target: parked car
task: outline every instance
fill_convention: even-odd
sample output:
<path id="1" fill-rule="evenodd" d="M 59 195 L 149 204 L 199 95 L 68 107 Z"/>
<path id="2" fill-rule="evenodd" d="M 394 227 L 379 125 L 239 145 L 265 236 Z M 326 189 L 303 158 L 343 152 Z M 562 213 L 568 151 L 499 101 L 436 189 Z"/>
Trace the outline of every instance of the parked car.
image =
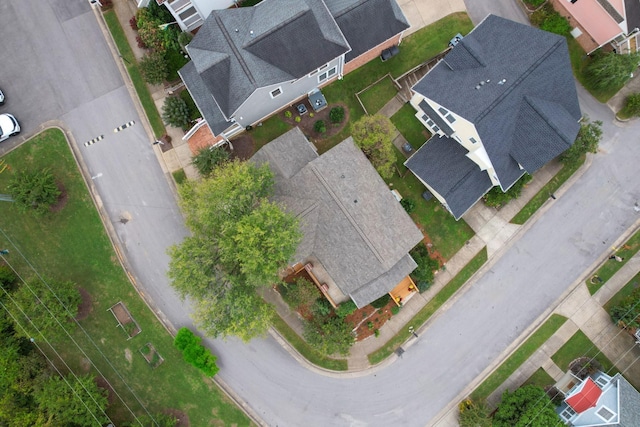
<path id="1" fill-rule="evenodd" d="M 3 105 L 5 100 L 5 97 L 1 89 L 0 92 L 0 105 Z"/>
<path id="2" fill-rule="evenodd" d="M 19 134 L 21 129 L 18 122 L 13 115 L 9 114 L 0 114 L 0 142 L 4 141 L 11 136 Z"/>

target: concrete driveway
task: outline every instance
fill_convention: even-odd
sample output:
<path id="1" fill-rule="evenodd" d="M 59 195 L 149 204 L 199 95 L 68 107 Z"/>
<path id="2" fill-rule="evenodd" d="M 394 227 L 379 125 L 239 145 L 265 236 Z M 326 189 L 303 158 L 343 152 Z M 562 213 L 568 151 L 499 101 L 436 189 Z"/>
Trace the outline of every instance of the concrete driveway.
<path id="1" fill-rule="evenodd" d="M 464 0 L 467 12 L 475 25 L 479 24 L 488 14 L 492 14 L 518 22 L 529 25 L 528 18 L 522 9 L 519 3 L 520 0 Z"/>

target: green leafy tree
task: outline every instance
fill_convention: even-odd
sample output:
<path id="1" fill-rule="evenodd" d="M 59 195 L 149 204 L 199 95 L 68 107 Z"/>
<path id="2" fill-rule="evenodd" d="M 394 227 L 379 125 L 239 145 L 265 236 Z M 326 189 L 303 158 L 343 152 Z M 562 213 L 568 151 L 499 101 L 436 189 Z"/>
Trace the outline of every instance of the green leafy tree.
<path id="1" fill-rule="evenodd" d="M 490 411 L 484 402 L 478 402 L 478 403 L 467 400 L 460 405 L 459 421 L 461 427 L 491 427 Z"/>
<path id="2" fill-rule="evenodd" d="M 77 427 L 109 423 L 104 411 L 108 403 L 106 390 L 98 387 L 92 376 L 81 376 L 76 378 L 68 375 L 64 380 L 58 376 L 51 376 L 41 384 L 34 394 L 34 398 L 39 412 L 39 416 L 36 425 L 66 426 Z"/>
<path id="3" fill-rule="evenodd" d="M 622 327 L 636 328 L 640 327 L 639 316 L 640 318 L 640 288 L 636 288 L 627 296 L 620 301 L 617 305 L 612 307 L 609 312 L 613 322 Z"/>
<path id="4" fill-rule="evenodd" d="M 393 148 L 394 127 L 388 118 L 379 114 L 369 116 L 365 116 L 351 125 L 351 134 L 355 143 L 364 153 L 381 176 L 386 179 L 390 178 L 394 174 L 395 154 Z"/>
<path id="5" fill-rule="evenodd" d="M 640 93 L 635 93 L 628 96 L 625 100 L 625 104 L 621 112 L 623 114 L 627 117 L 640 116 Z"/>
<path id="6" fill-rule="evenodd" d="M 540 26 L 541 29 L 550 32 L 564 36 L 568 35 L 571 30 L 571 26 L 565 17 L 554 11 L 548 14 L 543 21 Z"/>
<path id="7" fill-rule="evenodd" d="M 210 336 L 217 337 L 236 336 L 246 341 L 259 336 L 264 336 L 267 332 L 274 314 L 274 308 L 268 304 L 256 293 L 255 288 L 251 286 L 233 285 L 228 285 L 217 290 L 211 290 L 208 298 L 198 299 L 195 303 L 194 319 L 200 329 Z"/>
<path id="8" fill-rule="evenodd" d="M 19 171 L 10 181 L 8 187 L 8 191 L 15 202 L 15 206 L 22 211 L 32 211 L 38 214 L 43 214 L 49 211 L 50 207 L 57 202 L 61 192 L 56 183 L 55 178 L 49 169 L 31 171 Z"/>
<path id="9" fill-rule="evenodd" d="M 17 333 L 27 333 L 29 338 L 40 338 L 38 331 L 48 338 L 64 335 L 63 328 L 69 331 L 73 330 L 75 323 L 71 321 L 77 314 L 78 308 L 81 301 L 81 297 L 76 285 L 72 282 L 48 280 L 46 285 L 42 280 L 36 278 L 22 285 L 13 293 L 12 297 L 15 303 L 20 309 L 16 314 L 17 319 L 26 331 L 16 328 Z"/>
<path id="10" fill-rule="evenodd" d="M 330 111 L 329 115 L 331 123 L 335 124 L 340 123 L 344 120 L 345 112 L 343 107 L 339 106 L 337 107 L 333 107 Z"/>
<path id="11" fill-rule="evenodd" d="M 527 426 L 534 427 L 559 427 L 564 426 L 559 416 L 555 411 L 555 406 L 542 388 L 531 385 L 519 388 L 513 392 L 505 391 L 500 404 L 493 418 L 493 427 L 523 427 Z"/>
<path id="12" fill-rule="evenodd" d="M 490 191 L 483 196 L 484 203 L 488 206 L 497 208 L 505 205 L 512 200 L 519 198 L 526 184 L 532 180 L 532 176 L 526 173 L 505 192 L 498 186 L 493 187 Z"/>
<path id="13" fill-rule="evenodd" d="M 166 61 L 162 53 L 156 52 L 152 52 L 145 55 L 141 60 L 139 64 L 141 72 L 145 81 L 150 84 L 159 84 L 168 78 L 168 69 Z M 173 97 L 169 97 L 168 99 L 173 99 Z"/>
<path id="14" fill-rule="evenodd" d="M 640 62 L 640 54 L 618 54 L 610 52 L 601 54 L 588 65 L 586 70 L 587 76 L 593 86 L 598 89 L 611 89 L 620 87 L 626 83 L 631 77 L 632 73 L 637 69 Z"/>
<path id="15" fill-rule="evenodd" d="M 331 317 L 325 318 L 316 316 L 310 321 L 304 322 L 304 337 L 311 346 L 324 355 L 329 355 L 338 354 L 345 356 L 349 354 L 350 349 L 354 342 L 355 338 L 350 326 L 341 317 Z"/>
<path id="16" fill-rule="evenodd" d="M 228 150 L 220 146 L 215 147 L 207 147 L 201 148 L 191 162 L 202 176 L 207 176 L 218 166 L 223 163 L 229 161 L 230 155 Z"/>
<path id="17" fill-rule="evenodd" d="M 292 309 L 296 309 L 301 306 L 310 306 L 320 297 L 320 293 L 314 284 L 310 281 L 302 277 L 298 277 L 292 283 L 284 284 L 283 297 L 285 299 Z"/>
<path id="18" fill-rule="evenodd" d="M 278 276 L 279 271 L 286 267 L 289 261 L 293 256 L 302 236 L 298 227 L 298 220 L 291 215 L 286 213 L 276 204 L 264 201 L 254 211 L 243 217 L 235 224 L 234 231 L 219 240 L 221 258 L 227 265 L 237 265 L 246 282 L 261 285 L 271 284 Z"/>
<path id="19" fill-rule="evenodd" d="M 193 334 L 193 332 L 187 328 L 181 328 L 178 332 L 174 340 L 174 346 L 183 353 L 184 360 L 200 370 L 206 375 L 210 377 L 216 375 L 219 369 L 216 363 L 217 358 L 205 347 L 201 343 L 201 338 Z"/>
<path id="20" fill-rule="evenodd" d="M 597 153 L 599 143 L 602 137 L 602 122 L 600 121 L 590 122 L 589 118 L 585 116 L 582 122 L 579 132 L 575 141 L 572 146 L 563 153 L 560 157 L 560 161 L 566 164 L 574 164 L 579 161 L 581 157 L 587 153 Z"/>
<path id="21" fill-rule="evenodd" d="M 187 104 L 182 98 L 170 96 L 165 99 L 162 109 L 162 117 L 166 124 L 176 127 L 182 127 L 187 125 L 189 121 L 189 110 Z"/>
<path id="22" fill-rule="evenodd" d="M 179 245 L 174 245 L 169 249 L 170 261 L 168 275 L 172 282 L 173 287 L 184 300 L 188 296 L 197 299 L 204 298 L 209 295 L 211 289 L 215 289 L 223 285 L 225 281 L 225 275 L 218 263 L 216 253 L 217 249 L 210 240 L 200 237 L 188 237 Z"/>
<path id="23" fill-rule="evenodd" d="M 411 276 L 414 280 L 420 292 L 423 292 L 429 288 L 433 282 L 434 278 L 434 271 L 437 271 L 440 267 L 438 260 L 431 258 L 427 248 L 423 243 L 421 243 L 409 252 L 410 254 L 418 266 L 411 274 Z"/>
<path id="24" fill-rule="evenodd" d="M 6 265 L 0 265 L 0 287 L 8 292 L 12 292 L 17 287 L 18 278 L 10 267 Z M 0 297 L 2 296 L 2 292 L 0 292 Z"/>

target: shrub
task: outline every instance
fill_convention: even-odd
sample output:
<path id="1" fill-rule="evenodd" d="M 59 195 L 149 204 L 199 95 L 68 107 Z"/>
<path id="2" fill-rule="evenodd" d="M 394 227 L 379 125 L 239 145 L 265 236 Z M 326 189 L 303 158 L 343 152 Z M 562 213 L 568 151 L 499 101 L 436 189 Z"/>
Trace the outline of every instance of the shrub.
<path id="1" fill-rule="evenodd" d="M 154 84 L 160 84 L 168 77 L 168 70 L 166 62 L 162 53 L 152 52 L 143 57 L 139 64 L 144 79 L 147 83 Z"/>
<path id="2" fill-rule="evenodd" d="M 375 337 L 379 337 L 380 333 L 380 330 L 379 329 L 375 329 L 374 331 L 374 335 Z"/>
<path id="3" fill-rule="evenodd" d="M 610 309 L 610 315 L 614 323 L 623 327 L 636 328 L 640 327 L 640 323 L 638 322 L 638 318 L 640 315 L 640 288 L 635 288 L 632 293 L 620 301 L 620 303 Z"/>
<path id="4" fill-rule="evenodd" d="M 605 90 L 620 87 L 626 83 L 638 66 L 640 61 L 640 54 L 625 54 L 623 55 L 610 52 L 600 55 L 596 55 L 594 60 L 587 66 L 586 73 L 587 77 L 595 88 Z"/>
<path id="5" fill-rule="evenodd" d="M 595 373 L 602 370 L 602 365 L 595 359 L 588 357 L 581 357 L 572 361 L 569 365 L 569 370 L 576 376 L 581 379 L 585 379 L 586 377 Z"/>
<path id="6" fill-rule="evenodd" d="M 554 10 L 553 12 L 549 13 L 539 27 L 543 30 L 564 36 L 569 34 L 571 30 L 571 27 L 567 19 Z"/>
<path id="7" fill-rule="evenodd" d="M 391 307 L 391 311 L 392 315 L 397 315 L 400 311 L 401 307 L 396 305 L 395 305 Z"/>
<path id="8" fill-rule="evenodd" d="M 493 187 L 490 191 L 483 196 L 483 200 L 487 206 L 499 208 L 500 207 L 507 204 L 510 200 L 517 199 L 521 194 L 522 190 L 527 183 L 531 181 L 532 176 L 526 173 L 505 192 L 498 186 Z"/>
<path id="9" fill-rule="evenodd" d="M 602 122 L 600 121 L 591 122 L 586 114 L 583 119 L 579 132 L 575 141 L 570 148 L 560 155 L 559 160 L 564 163 L 571 165 L 577 162 L 587 153 L 596 153 L 598 149 L 599 143 L 602 137 Z"/>
<path id="10" fill-rule="evenodd" d="M 184 100 L 178 97 L 166 97 L 162 110 L 162 117 L 166 124 L 176 127 L 184 127 L 189 121 L 189 110 Z"/>
<path id="11" fill-rule="evenodd" d="M 325 133 L 326 131 L 326 125 L 324 121 L 323 120 L 319 120 L 315 122 L 314 126 L 314 130 L 318 133 Z"/>
<path id="12" fill-rule="evenodd" d="M 336 310 L 336 315 L 341 318 L 344 318 L 351 314 L 357 310 L 357 306 L 356 305 L 352 300 L 349 300 L 339 305 Z"/>
<path id="13" fill-rule="evenodd" d="M 214 376 L 219 370 L 216 364 L 217 358 L 206 348 L 200 344 L 201 338 L 196 336 L 187 328 L 181 328 L 178 332 L 174 340 L 174 346 L 183 353 L 183 357 L 186 362 L 201 370 L 206 375 L 210 377 Z"/>
<path id="14" fill-rule="evenodd" d="M 137 45 L 139 48 L 146 49 L 149 47 L 147 46 L 139 35 L 137 35 L 136 38 Z"/>
<path id="15" fill-rule="evenodd" d="M 216 147 L 207 147 L 201 148 L 196 156 L 192 159 L 192 163 L 201 175 L 206 176 L 210 174 L 217 166 L 229 160 L 230 156 L 229 152 L 224 148 L 220 146 Z"/>
<path id="16" fill-rule="evenodd" d="M 338 317 L 332 317 L 325 320 L 321 319 L 315 319 L 304 323 L 304 338 L 311 346 L 324 355 L 330 355 L 338 353 L 344 356 L 348 355 L 349 351 L 355 340 L 351 327 L 342 319 Z"/>
<path id="17" fill-rule="evenodd" d="M 310 112 L 309 115 L 310 118 L 312 118 L 316 115 L 312 112 Z"/>
<path id="18" fill-rule="evenodd" d="M 344 119 L 345 114 L 344 109 L 343 107 L 335 107 L 330 110 L 330 111 L 329 115 L 331 123 L 338 124 L 336 123 L 341 123 Z"/>
<path id="19" fill-rule="evenodd" d="M 440 268 L 439 261 L 435 259 L 431 258 L 427 248 L 424 243 L 421 243 L 413 249 L 410 254 L 418 266 L 411 274 L 411 276 L 414 280 L 418 288 L 419 292 L 424 292 L 430 287 L 433 282 L 434 276 L 434 272 Z"/>
<path id="20" fill-rule="evenodd" d="M 322 318 L 327 317 L 331 313 L 332 307 L 330 303 L 326 299 L 322 298 L 317 298 L 312 307 L 312 311 L 315 316 Z"/>
<path id="21" fill-rule="evenodd" d="M 17 173 L 11 180 L 8 185 L 8 191 L 14 201 L 16 207 L 22 211 L 33 211 L 37 214 L 43 214 L 47 212 L 54 203 L 56 203 L 61 192 L 57 185 L 54 177 L 49 169 L 43 169 L 32 171 L 22 171 Z"/>
<path id="22" fill-rule="evenodd" d="M 625 100 L 625 104 L 621 112 L 627 117 L 640 116 L 640 93 L 635 93 L 628 96 Z"/>
<path id="23" fill-rule="evenodd" d="M 371 303 L 370 305 L 375 308 L 377 309 L 385 307 L 389 302 L 390 302 L 391 298 L 389 294 L 385 294 L 379 298 Z"/>
<path id="24" fill-rule="evenodd" d="M 301 118 L 300 116 L 296 116 L 294 120 L 295 120 L 296 123 L 300 123 L 301 122 Z"/>
<path id="25" fill-rule="evenodd" d="M 416 204 L 414 200 L 409 198 L 404 198 L 399 202 L 408 214 L 412 213 L 415 209 L 416 208 Z"/>
<path id="26" fill-rule="evenodd" d="M 531 6 L 535 8 L 536 8 L 542 5 L 546 0 L 525 0 L 526 3 Z"/>
<path id="27" fill-rule="evenodd" d="M 292 112 L 288 110 L 284 112 L 284 116 L 287 118 L 291 118 L 292 116 Z"/>
<path id="28" fill-rule="evenodd" d="M 130 26 L 133 30 L 137 30 L 138 28 L 137 20 L 136 16 L 132 16 L 134 17 L 130 18 L 129 23 Z"/>
<path id="29" fill-rule="evenodd" d="M 295 309 L 301 306 L 312 306 L 320 296 L 317 288 L 312 282 L 302 277 L 298 277 L 292 282 L 294 283 L 285 284 L 285 290 L 283 293 L 283 297 L 291 308 Z"/>

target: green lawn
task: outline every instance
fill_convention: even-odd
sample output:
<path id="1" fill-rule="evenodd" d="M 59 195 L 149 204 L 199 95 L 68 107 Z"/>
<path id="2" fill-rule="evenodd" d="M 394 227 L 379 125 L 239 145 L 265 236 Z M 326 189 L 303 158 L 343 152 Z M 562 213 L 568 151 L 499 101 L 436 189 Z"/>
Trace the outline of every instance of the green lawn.
<path id="1" fill-rule="evenodd" d="M 117 48 L 123 60 L 139 99 L 153 130 L 155 137 L 159 138 L 166 134 L 166 129 L 147 86 L 143 78 L 134 55 L 114 10 L 109 10 L 104 12 L 104 17 L 114 40 Z"/>
<path id="2" fill-rule="evenodd" d="M 391 78 L 387 76 L 363 92 L 358 95 L 368 114 L 372 115 L 376 113 L 389 101 L 397 94 L 398 90 L 394 83 L 392 82 Z"/>
<path id="3" fill-rule="evenodd" d="M 391 121 L 398 130 L 411 145 L 416 150 L 422 146 L 431 136 L 429 132 L 415 116 L 416 110 L 407 102 L 402 108 L 391 117 Z"/>
<path id="4" fill-rule="evenodd" d="M 611 376 L 618 372 L 611 361 L 603 354 L 581 330 L 578 330 L 551 358 L 561 370 L 565 371 L 569 369 L 569 364 L 574 360 L 580 357 L 587 357 L 594 358 L 603 366 L 603 371 L 607 373 Z"/>
<path id="5" fill-rule="evenodd" d="M 484 400 L 504 382 L 514 372 L 543 344 L 564 324 L 567 318 L 554 314 L 540 327 L 506 360 L 486 379 L 471 393 L 470 398 L 475 401 L 479 401 Z"/>
<path id="6" fill-rule="evenodd" d="M 608 312 L 613 307 L 618 305 L 637 288 L 640 287 L 640 272 L 639 272 L 603 306 L 604 309 Z"/>
<path id="7" fill-rule="evenodd" d="M 487 260 L 487 251 L 484 247 L 473 259 L 420 310 L 408 324 L 412 325 L 417 329 L 429 319 L 448 299 L 466 283 L 469 279 Z M 368 355 L 368 359 L 372 365 L 378 364 L 389 356 L 408 339 L 410 335 L 408 328 L 404 328 L 399 332 L 382 347 L 376 351 Z"/>
<path id="8" fill-rule="evenodd" d="M 397 160 L 396 166 L 402 177 L 397 173 L 391 178 L 386 181 L 391 188 L 398 190 L 402 197 L 412 199 L 416 202 L 416 208 L 410 215 L 429 237 L 433 244 L 433 248 L 445 259 L 452 257 L 474 234 L 473 230 L 462 220 L 456 221 L 452 215 L 434 198 L 428 201 L 424 200 L 422 195 L 426 188 L 403 164 L 405 157 L 401 152 L 394 147 Z"/>
<path id="9" fill-rule="evenodd" d="M 474 27 L 466 13 L 461 12 L 452 14 L 404 38 L 400 46 L 400 54 L 385 62 L 375 59 L 322 89 L 329 104 L 340 103 L 348 105 L 351 122 L 358 120 L 365 113 L 354 95 L 373 83 L 389 72 L 394 77 L 398 77 L 418 65 L 430 59 L 447 48 L 449 40 L 458 33 L 466 34 Z M 349 125 L 342 132 L 328 139 L 319 147 L 319 151 L 322 153 L 343 140 L 349 135 Z"/>
<path id="10" fill-rule="evenodd" d="M 320 354 L 303 339 L 292 329 L 287 324 L 280 316 L 275 316 L 272 325 L 286 340 L 291 345 L 306 359 L 311 363 L 315 365 L 329 370 L 338 371 L 346 371 L 348 367 L 347 359 L 333 359 Z"/>
<path id="11" fill-rule="evenodd" d="M 0 175 L 0 192 L 5 194 L 8 182 L 16 171 L 50 168 L 59 183 L 63 186 L 68 198 L 61 211 L 40 217 L 18 212 L 15 206 L 6 203 L 0 221 L 0 227 L 14 243 L 15 247 L 0 235 L 0 245 L 12 249 L 8 259 L 25 280 L 35 275 L 19 257 L 18 248 L 41 275 L 57 280 L 71 280 L 91 296 L 91 310 L 87 318 L 79 322 L 90 338 L 77 328 L 72 334 L 73 338 L 99 369 L 127 405 L 139 416 L 144 412 L 137 400 L 136 395 L 150 412 L 155 413 L 171 408 L 183 411 L 188 415 L 191 425 L 250 425 L 250 421 L 210 380 L 205 378 L 194 368 L 182 361 L 181 355 L 173 346 L 173 338 L 163 327 L 132 286 L 121 267 L 64 137 L 59 130 L 52 129 L 44 132 L 3 157 L 11 168 Z M 74 372 L 81 373 L 92 371 L 87 360 L 69 339 L 54 340 L 54 346 Z M 124 330 L 120 328 L 108 308 L 119 301 L 123 301 L 143 331 L 129 341 Z M 132 416 L 116 396 L 107 412 L 118 426 L 132 420 Z M 150 341 L 166 361 L 152 370 L 138 350 Z"/>
<path id="12" fill-rule="evenodd" d="M 550 195 L 554 193 L 584 164 L 586 158 L 584 155 L 577 164 L 569 165 L 563 165 L 562 169 L 546 184 L 539 191 L 513 218 L 510 222 L 514 224 L 524 224 L 550 197 Z"/>
<path id="13" fill-rule="evenodd" d="M 622 268 L 622 266 L 640 250 L 640 229 L 632 236 L 614 253 L 618 256 L 624 259 L 621 263 L 614 260 L 607 260 L 591 277 L 586 280 L 586 283 L 591 295 L 595 294 L 604 284 L 608 280 L 618 271 Z M 592 280 L 596 275 L 601 280 Z"/>
<path id="14" fill-rule="evenodd" d="M 253 138 L 255 145 L 255 151 L 257 151 L 269 142 L 290 130 L 292 127 L 279 118 L 277 114 L 262 122 L 262 126 L 255 126 L 249 133 Z"/>
<path id="15" fill-rule="evenodd" d="M 542 368 L 540 368 L 526 380 L 523 386 L 528 385 L 532 385 L 537 386 L 541 388 L 551 385 L 555 384 L 556 381 Z"/>

